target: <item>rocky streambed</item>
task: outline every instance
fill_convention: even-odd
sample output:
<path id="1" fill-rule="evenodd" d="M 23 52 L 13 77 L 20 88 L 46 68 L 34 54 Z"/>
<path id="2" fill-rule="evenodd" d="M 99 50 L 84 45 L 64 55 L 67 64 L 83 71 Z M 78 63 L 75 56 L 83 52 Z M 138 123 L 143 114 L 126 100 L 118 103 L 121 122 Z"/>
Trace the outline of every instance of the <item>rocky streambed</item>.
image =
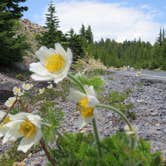
<path id="1" fill-rule="evenodd" d="M 135 112 L 136 116 L 136 119 L 131 121 L 137 130 L 139 137 L 143 138 L 151 142 L 152 147 L 152 151 L 156 151 L 158 150 L 162 151 L 164 156 L 166 157 L 166 81 L 162 80 L 151 79 L 142 77 L 144 76 L 136 77 L 135 75 L 121 72 L 116 72 L 112 74 L 102 76 L 106 83 L 105 86 L 104 91 L 101 95 L 106 95 L 112 91 L 116 91 L 123 92 L 130 89 L 131 92 L 129 96 L 125 101 L 127 103 L 133 103 L 133 108 L 129 111 Z M 96 110 L 96 116 L 98 124 L 100 135 L 101 137 L 105 137 L 111 135 L 124 126 L 124 123 L 116 123 L 118 116 L 110 111 L 106 110 Z M 73 104 L 69 102 L 67 103 L 59 103 L 62 107 L 65 114 L 62 125 L 61 127 L 62 131 L 73 132 L 77 132 L 79 127 L 80 122 L 79 117 L 79 113 L 75 111 L 74 112 L 75 108 Z M 86 130 L 89 131 L 91 130 L 91 125 L 89 125 Z"/>
<path id="2" fill-rule="evenodd" d="M 112 90 L 123 91 L 129 88 L 131 91 L 130 95 L 126 102 L 131 102 L 134 106 L 131 111 L 135 112 L 136 114 L 136 120 L 132 120 L 132 124 L 136 127 L 139 137 L 143 138 L 151 142 L 152 150 L 152 151 L 156 151 L 158 150 L 162 151 L 164 156 L 166 157 L 166 102 L 166 80 L 162 79 L 162 80 L 154 78 L 148 78 L 144 76 L 136 77 L 134 74 L 117 72 L 112 76 L 114 80 L 109 80 L 110 75 L 104 77 L 107 81 L 106 89 Z"/>
<path id="3" fill-rule="evenodd" d="M 162 151 L 163 154 L 166 158 L 166 81 L 162 79 L 162 80 L 154 78 L 148 78 L 142 75 L 143 76 L 136 77 L 134 73 L 119 71 L 118 71 L 102 76 L 105 81 L 105 85 L 104 90 L 101 95 L 106 95 L 112 91 L 116 91 L 123 92 L 130 89 L 131 92 L 129 96 L 125 101 L 127 103 L 132 103 L 133 105 L 132 112 L 135 112 L 136 116 L 136 119 L 131 121 L 137 130 L 139 137 L 143 138 L 151 142 L 152 151 L 156 151 L 158 150 Z M 124 127 L 124 123 L 116 123 L 119 117 L 115 114 L 110 111 L 106 110 L 96 110 L 96 114 L 97 122 L 100 134 L 101 137 L 105 137 L 115 133 L 119 129 Z M 62 107 L 64 114 L 60 129 L 61 132 L 79 132 L 80 120 L 79 116 L 79 112 L 75 111 L 75 104 L 69 102 L 65 102 L 59 101 L 60 108 Z M 33 155 L 26 160 L 27 166 L 42 165 L 44 166 L 45 158 L 42 152 Z M 91 125 L 88 125 L 85 130 L 88 132 L 92 131 Z"/>

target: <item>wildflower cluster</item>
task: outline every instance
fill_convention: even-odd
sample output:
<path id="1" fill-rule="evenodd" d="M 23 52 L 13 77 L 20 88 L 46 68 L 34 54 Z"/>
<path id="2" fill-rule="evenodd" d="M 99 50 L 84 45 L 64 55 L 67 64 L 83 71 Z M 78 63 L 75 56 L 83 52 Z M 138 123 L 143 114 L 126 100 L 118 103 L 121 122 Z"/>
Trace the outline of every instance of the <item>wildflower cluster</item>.
<path id="1" fill-rule="evenodd" d="M 53 89 L 53 85 L 51 81 L 57 84 L 58 83 L 66 78 L 67 78 L 73 83 L 74 83 L 67 98 L 69 100 L 75 102 L 77 110 L 78 110 L 82 119 L 82 123 L 80 128 L 82 128 L 89 123 L 93 123 L 94 137 L 96 143 L 99 155 L 99 157 L 102 157 L 102 152 L 99 138 L 98 131 L 95 119 L 95 108 L 103 108 L 111 110 L 119 114 L 123 120 L 127 123 L 128 127 L 126 130 L 128 134 L 133 134 L 134 136 L 135 132 L 132 126 L 124 114 L 114 107 L 101 104 L 97 98 L 97 95 L 92 85 L 83 85 L 78 78 L 68 73 L 72 62 L 72 54 L 70 49 L 67 49 L 67 53 L 64 49 L 60 44 L 55 44 L 55 49 L 49 49 L 43 46 L 36 52 L 39 62 L 33 63 L 30 64 L 30 71 L 34 73 L 31 76 L 31 78 L 36 81 L 49 81 L 49 85 L 45 88 L 38 89 L 38 95 L 44 94 L 46 89 Z M 32 109 L 32 113 L 22 112 L 14 114 L 9 114 L 15 104 L 20 101 L 22 96 L 29 90 L 33 89 L 33 84 L 25 83 L 20 87 L 14 87 L 13 92 L 14 96 L 9 98 L 5 103 L 9 110 L 5 114 L 5 111 L 0 111 L 0 118 L 2 119 L 0 125 L 0 135 L 3 139 L 2 142 L 6 143 L 10 141 L 15 141 L 21 137 L 20 143 L 17 149 L 20 151 L 26 152 L 36 143 L 40 142 L 41 146 L 44 150 L 46 154 L 48 159 L 52 165 L 55 165 L 56 161 L 51 155 L 47 149 L 43 139 L 42 132 L 42 125 L 46 125 L 51 128 L 53 126 L 48 123 L 42 122 L 42 118 L 38 115 L 35 115 Z M 25 111 L 24 107 L 22 111 Z M 23 105 L 21 101 L 21 105 Z"/>

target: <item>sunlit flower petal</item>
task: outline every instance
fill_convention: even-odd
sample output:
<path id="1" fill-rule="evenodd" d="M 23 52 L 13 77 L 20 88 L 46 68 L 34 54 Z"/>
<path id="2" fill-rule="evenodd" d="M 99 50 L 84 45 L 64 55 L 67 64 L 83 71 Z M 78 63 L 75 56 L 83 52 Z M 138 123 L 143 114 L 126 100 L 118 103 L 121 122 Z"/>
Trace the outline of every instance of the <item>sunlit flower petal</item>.
<path id="1" fill-rule="evenodd" d="M 14 87 L 13 89 L 13 93 L 15 96 L 19 96 L 19 97 L 23 95 L 23 93 L 19 87 Z"/>
<path id="2" fill-rule="evenodd" d="M 86 97 L 86 94 L 83 93 L 79 91 L 72 88 L 70 89 L 70 93 L 68 97 L 67 98 L 72 101 L 76 103 L 83 98 Z"/>
<path id="3" fill-rule="evenodd" d="M 16 101 L 16 97 L 12 97 L 8 98 L 9 99 L 5 102 L 5 106 L 9 107 L 9 109 L 12 105 L 13 107 L 13 105 Z"/>
<path id="4" fill-rule="evenodd" d="M 25 83 L 24 82 L 22 86 L 23 90 L 30 90 L 33 86 L 33 84 Z"/>
<path id="5" fill-rule="evenodd" d="M 55 49 L 49 49 L 43 46 L 36 52 L 37 57 L 39 58 L 40 62 L 30 64 L 30 71 L 34 72 L 34 74 L 30 77 L 33 79 L 37 81 L 43 81 L 50 80 L 54 80 L 55 83 L 59 83 L 58 82 L 63 80 L 67 75 L 71 65 L 72 61 L 72 54 L 70 49 L 67 49 L 67 53 L 64 49 L 58 42 L 56 45 L 55 43 Z"/>
<path id="6" fill-rule="evenodd" d="M 142 74 L 141 71 L 137 71 L 136 73 L 136 77 L 142 76 L 140 75 Z"/>
<path id="7" fill-rule="evenodd" d="M 40 116 L 31 114 L 29 113 L 19 113 L 15 115 L 15 119 L 10 122 L 9 122 L 2 127 L 3 128 L 5 128 L 6 132 L 4 135 L 4 137 L 2 143 L 5 143 L 11 141 L 15 141 L 19 138 L 23 138 L 22 139 L 19 146 L 18 145 L 18 150 L 25 152 L 40 140 L 42 136 L 41 127 L 41 120 Z"/>
<path id="8" fill-rule="evenodd" d="M 41 88 L 40 90 L 39 88 L 39 93 L 40 95 L 44 93 L 45 92 L 45 88 Z"/>
<path id="9" fill-rule="evenodd" d="M 48 89 L 52 89 L 53 88 L 53 84 L 49 84 L 47 87 Z"/>
<path id="10" fill-rule="evenodd" d="M 84 88 L 86 92 L 86 94 L 83 93 L 77 90 L 73 89 L 70 90 L 70 95 L 69 93 L 68 99 L 75 102 L 77 104 L 77 108 L 79 111 L 82 118 L 82 123 L 81 127 L 85 126 L 87 123 L 91 122 L 92 118 L 93 120 L 94 114 L 94 109 L 95 105 L 99 103 L 98 99 L 96 98 L 96 94 L 93 88 L 93 86 L 84 86 Z"/>
<path id="11" fill-rule="evenodd" d="M 10 114 L 9 113 L 1 123 L 0 126 L 0 138 L 3 137 L 6 132 L 6 128 L 4 127 L 5 125 L 13 120 L 13 116 Z M 0 113 L 0 120 L 2 120 L 2 117 L 3 119 L 6 114 L 5 112 L 1 110 Z"/>

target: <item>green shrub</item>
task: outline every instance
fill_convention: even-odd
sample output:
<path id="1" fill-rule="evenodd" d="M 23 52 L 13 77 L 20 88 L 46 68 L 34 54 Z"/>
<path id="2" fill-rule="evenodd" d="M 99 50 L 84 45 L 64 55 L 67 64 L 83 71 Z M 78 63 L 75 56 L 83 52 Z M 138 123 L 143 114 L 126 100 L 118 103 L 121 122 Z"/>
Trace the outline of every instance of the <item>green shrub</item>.
<path id="1" fill-rule="evenodd" d="M 59 137 L 57 143 L 57 147 L 54 151 L 53 154 L 57 161 L 57 165 L 60 166 L 162 166 L 162 160 L 159 152 L 153 153 L 150 152 L 150 145 L 149 143 L 142 140 L 138 141 L 138 146 L 134 149 L 133 150 L 130 146 L 130 138 L 126 135 L 123 133 L 117 133 L 117 134 L 113 136 L 108 138 L 104 138 L 101 142 L 102 150 L 102 157 L 99 157 L 97 152 L 96 147 L 93 141 L 93 135 L 89 134 L 90 135 L 86 135 L 79 133 L 81 134 L 66 134 L 62 137 Z"/>

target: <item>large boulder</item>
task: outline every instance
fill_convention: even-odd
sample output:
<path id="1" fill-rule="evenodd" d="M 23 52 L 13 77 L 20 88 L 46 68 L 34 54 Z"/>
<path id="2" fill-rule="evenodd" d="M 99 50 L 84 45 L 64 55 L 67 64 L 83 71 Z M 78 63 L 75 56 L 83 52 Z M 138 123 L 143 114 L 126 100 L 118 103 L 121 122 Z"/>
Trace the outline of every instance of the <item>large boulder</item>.
<path id="1" fill-rule="evenodd" d="M 13 94 L 12 90 L 14 86 L 19 86 L 23 83 L 22 82 L 16 79 L 12 78 L 0 73 L 0 104 L 3 104 L 9 97 L 13 96 Z"/>

